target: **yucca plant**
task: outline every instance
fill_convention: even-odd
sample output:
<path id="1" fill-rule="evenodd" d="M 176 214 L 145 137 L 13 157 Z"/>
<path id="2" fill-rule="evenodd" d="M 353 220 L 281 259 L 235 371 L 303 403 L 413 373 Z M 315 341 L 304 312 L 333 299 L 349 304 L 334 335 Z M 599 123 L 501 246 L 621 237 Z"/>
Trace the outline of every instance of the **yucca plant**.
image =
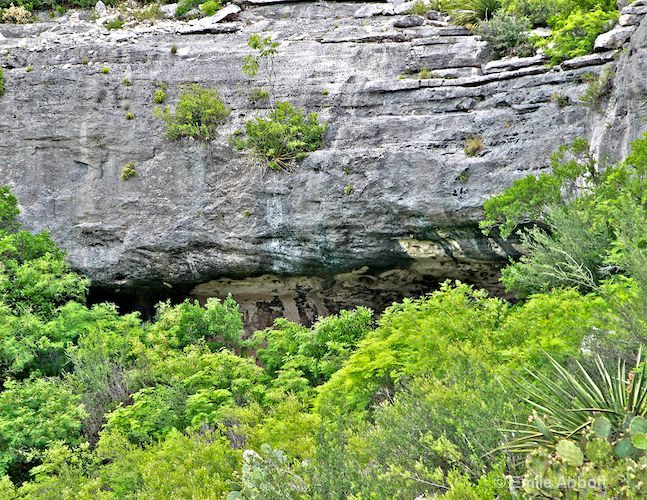
<path id="1" fill-rule="evenodd" d="M 501 8 L 501 0 L 455 0 L 449 4 L 447 8 L 450 12 L 452 20 L 457 24 L 465 26 L 476 26 L 480 21 L 491 19 L 495 13 Z"/>
<path id="2" fill-rule="evenodd" d="M 533 409 L 528 423 L 513 423 L 512 429 L 504 429 L 514 437 L 503 447 L 513 452 L 528 453 L 541 448 L 554 451 L 560 442 L 567 440 L 577 442 L 583 446 L 595 439 L 603 439 L 613 446 L 615 455 L 619 458 L 636 456 L 639 450 L 647 450 L 647 421 L 644 417 L 647 412 L 647 364 L 643 363 L 642 352 L 638 352 L 635 369 L 628 370 L 625 361 L 618 360 L 615 369 L 610 371 L 598 355 L 595 360 L 595 369 L 591 375 L 576 361 L 574 374 L 547 354 L 555 373 L 550 376 L 526 370 L 526 376 L 517 378 L 515 382 L 526 395 L 524 399 Z"/>

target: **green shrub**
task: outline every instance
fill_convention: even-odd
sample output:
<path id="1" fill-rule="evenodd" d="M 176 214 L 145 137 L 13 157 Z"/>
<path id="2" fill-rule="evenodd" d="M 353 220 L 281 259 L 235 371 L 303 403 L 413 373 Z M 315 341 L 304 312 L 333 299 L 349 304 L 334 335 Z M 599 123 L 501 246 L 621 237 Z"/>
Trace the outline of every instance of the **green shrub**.
<path id="1" fill-rule="evenodd" d="M 194 84 L 184 88 L 181 93 L 177 104 L 173 113 L 168 106 L 163 110 L 159 108 L 155 112 L 167 123 L 167 136 L 171 139 L 178 139 L 182 137 L 191 137 L 197 140 L 209 140 L 215 137 L 218 126 L 222 124 L 230 114 L 230 110 L 222 100 L 216 88 L 205 88 L 198 84 Z"/>
<path id="2" fill-rule="evenodd" d="M 0 96 L 4 95 L 5 90 L 5 86 L 4 75 L 2 68 L 0 68 Z"/>
<path id="3" fill-rule="evenodd" d="M 539 41 L 537 46 L 545 48 L 552 64 L 557 64 L 565 60 L 591 53 L 597 36 L 613 27 L 618 17 L 618 11 L 606 12 L 598 8 L 590 12 L 575 11 L 567 17 L 556 18 L 551 22 L 552 34 L 549 38 Z"/>
<path id="4" fill-rule="evenodd" d="M 585 12 L 600 8 L 605 11 L 609 12 L 617 10 L 617 5 L 615 0 L 503 0 L 503 5 L 504 9 L 507 13 L 528 18 L 533 26 L 547 26 L 554 18 L 561 17 L 567 17 L 573 12 L 577 10 Z"/>
<path id="5" fill-rule="evenodd" d="M 218 0 L 209 0 L 200 4 L 199 7 L 200 12 L 205 16 L 213 16 L 216 12 L 222 8 L 222 3 Z"/>
<path id="6" fill-rule="evenodd" d="M 594 109 L 598 107 L 605 97 L 609 95 L 611 91 L 615 74 L 611 68 L 612 67 L 605 67 L 599 75 L 588 73 L 582 76 L 588 85 L 585 91 L 580 97 L 580 102 L 586 106 Z"/>
<path id="7" fill-rule="evenodd" d="M 570 103 L 570 98 L 566 95 L 561 94 L 557 92 L 553 92 L 550 97 L 550 101 L 555 103 L 556 104 L 558 108 L 563 108 L 569 105 Z"/>
<path id="8" fill-rule="evenodd" d="M 287 102 L 279 102 L 266 118 L 259 117 L 246 122 L 244 132 L 240 130 L 234 138 L 234 142 L 238 149 L 245 149 L 250 150 L 251 154 L 270 168 L 274 170 L 288 169 L 296 161 L 307 157 L 308 153 L 316 150 L 322 146 L 327 127 L 326 123 L 320 123 L 316 113 L 310 113 L 307 117 L 301 109 L 295 109 Z"/>
<path id="9" fill-rule="evenodd" d="M 166 90 L 168 86 L 162 82 L 156 82 L 156 89 L 153 94 L 153 102 L 157 104 L 161 104 L 165 102 L 167 98 Z"/>
<path id="10" fill-rule="evenodd" d="M 256 103 L 262 101 L 268 101 L 270 98 L 270 94 L 268 90 L 260 88 L 255 88 L 250 92 L 250 96 L 249 98 L 252 103 Z"/>
<path id="11" fill-rule="evenodd" d="M 511 56 L 526 57 L 534 54 L 534 49 L 528 38 L 527 33 L 531 26 L 530 22 L 527 18 L 514 16 L 498 12 L 490 19 L 482 22 L 477 26 L 476 31 L 483 39 L 489 43 L 495 58 Z"/>
<path id="12" fill-rule="evenodd" d="M 4 389 L 0 396 L 0 440 L 3 444 L 0 453 L 0 471 L 5 472 L 9 469 L 20 478 L 25 473 L 19 469 L 37 459 L 38 453 L 57 442 L 75 444 L 80 441 L 82 420 L 85 416 L 85 412 L 77 397 L 57 381 L 50 381 L 43 378 L 34 378 L 22 382 L 8 381 L 4 382 Z"/>
<path id="13" fill-rule="evenodd" d="M 132 11 L 132 17 L 138 21 L 151 20 L 153 21 L 162 17 L 162 13 L 161 11 L 160 4 L 155 3 L 146 7 Z"/>
<path id="14" fill-rule="evenodd" d="M 104 25 L 106 29 L 111 30 L 119 29 L 123 28 L 124 22 L 122 19 L 116 19 L 106 22 L 105 25 Z"/>
<path id="15" fill-rule="evenodd" d="M 179 18 L 184 17 L 188 12 L 197 7 L 202 3 L 202 0 L 181 0 L 178 5 L 175 12 L 175 16 Z"/>
<path id="16" fill-rule="evenodd" d="M 110 71 L 109 67 L 102 67 L 101 69 L 101 73 L 104 74 L 109 74 L 110 72 Z"/>

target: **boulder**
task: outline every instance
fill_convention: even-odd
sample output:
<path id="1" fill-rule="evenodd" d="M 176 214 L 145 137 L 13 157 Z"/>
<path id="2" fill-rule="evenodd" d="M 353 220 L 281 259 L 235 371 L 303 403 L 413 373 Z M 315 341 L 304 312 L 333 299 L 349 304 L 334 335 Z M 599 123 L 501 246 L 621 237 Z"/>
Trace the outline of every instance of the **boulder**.
<path id="1" fill-rule="evenodd" d="M 639 25 L 643 17 L 643 16 L 631 14 L 623 14 L 619 17 L 618 24 L 620 26 L 635 26 Z"/>
<path id="2" fill-rule="evenodd" d="M 178 3 L 174 3 L 170 4 L 160 5 L 160 12 L 162 16 L 166 19 L 171 19 L 175 17 L 175 13 L 179 4 Z"/>
<path id="3" fill-rule="evenodd" d="M 99 18 L 104 17 L 106 17 L 108 13 L 107 8 L 103 1 L 99 0 L 96 4 L 94 9 L 96 14 Z"/>
<path id="4" fill-rule="evenodd" d="M 229 4 L 212 16 L 210 16 L 199 19 L 189 21 L 186 27 L 181 28 L 179 31 L 184 34 L 197 33 L 209 33 L 211 32 L 218 33 L 222 32 L 222 28 L 218 25 L 224 20 L 240 12 L 241 8 L 235 4 Z"/>
<path id="5" fill-rule="evenodd" d="M 402 17 L 398 19 L 393 23 L 394 27 L 399 28 L 407 28 L 421 26 L 425 23 L 425 19 L 421 16 L 417 15 L 408 15 Z"/>
<path id="6" fill-rule="evenodd" d="M 598 36 L 595 41 L 594 50 L 599 51 L 606 51 L 621 48 L 627 41 L 635 30 L 636 26 L 620 26 L 622 27 L 617 27 L 609 31 Z"/>

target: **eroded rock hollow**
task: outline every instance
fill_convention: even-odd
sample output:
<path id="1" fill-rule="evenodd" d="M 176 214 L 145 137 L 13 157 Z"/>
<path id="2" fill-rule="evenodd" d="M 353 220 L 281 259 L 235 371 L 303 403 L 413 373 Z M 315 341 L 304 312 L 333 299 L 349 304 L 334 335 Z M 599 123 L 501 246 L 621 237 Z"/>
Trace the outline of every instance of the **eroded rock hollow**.
<path id="1" fill-rule="evenodd" d="M 76 14 L 59 21 L 25 26 L 0 26 L 0 62 L 5 69 L 6 93 L 0 100 L 0 183 L 10 185 L 20 199 L 23 221 L 29 230 L 48 230 L 66 251 L 73 266 L 106 290 L 178 289 L 201 298 L 231 292 L 243 305 L 249 322 L 262 327 L 281 314 L 302 321 L 355 304 L 367 304 L 379 309 L 402 296 L 425 292 L 452 277 L 498 291 L 497 271 L 516 251 L 513 245 L 480 233 L 478 226 L 484 200 L 523 176 L 547 168 L 549 152 L 579 136 L 588 138 L 600 155 L 619 159 L 639 132 L 647 114 L 647 20 L 617 50 L 605 49 L 550 69 L 541 57 L 492 62 L 487 45 L 464 28 L 403 22 L 403 8 L 388 3 L 312 2 L 278 3 L 252 2 L 227 11 L 218 22 L 161 22 L 156 25 L 109 32 Z M 268 104 L 250 102 L 250 91 L 259 85 L 240 71 L 250 33 L 271 33 L 281 44 L 275 66 L 276 97 L 317 113 L 329 124 L 325 145 L 288 173 L 263 170 L 229 144 L 228 137 L 252 116 L 263 113 Z M 172 106 L 183 84 L 194 82 L 218 88 L 233 113 L 214 141 L 166 140 L 162 121 L 154 116 L 152 97 L 158 82 L 164 82 Z M 599 73 L 607 64 L 616 71 L 615 88 L 601 109 L 589 109 L 578 102 L 585 89 L 584 73 Z M 469 136 L 481 139 L 485 148 L 476 156 L 465 155 L 464 145 Z M 119 177 L 125 164 L 135 162 L 138 175 L 125 182 Z M 421 80 L 415 74 L 425 67 L 432 78 Z"/>

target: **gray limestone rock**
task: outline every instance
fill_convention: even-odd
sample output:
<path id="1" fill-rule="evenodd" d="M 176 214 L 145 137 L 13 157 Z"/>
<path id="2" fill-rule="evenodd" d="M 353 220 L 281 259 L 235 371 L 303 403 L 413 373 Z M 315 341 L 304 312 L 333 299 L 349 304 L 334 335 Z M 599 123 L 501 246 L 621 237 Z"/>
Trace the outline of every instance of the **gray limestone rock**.
<path id="1" fill-rule="evenodd" d="M 425 23 L 425 19 L 421 16 L 415 15 L 408 15 L 402 17 L 398 19 L 393 23 L 394 27 L 399 28 L 407 28 L 421 26 Z"/>
<path id="2" fill-rule="evenodd" d="M 597 51 L 603 51 L 621 48 L 629 38 L 636 28 L 635 26 L 620 26 L 598 36 L 595 41 L 594 48 Z"/>
<path id="3" fill-rule="evenodd" d="M 224 279 L 241 284 L 258 276 L 277 281 L 278 308 L 300 315 L 335 310 L 341 304 L 362 302 L 344 283 L 361 283 L 373 291 L 374 303 L 395 298 L 398 289 L 418 294 L 449 278 L 458 278 L 497 290 L 497 271 L 517 250 L 512 243 L 482 235 L 478 227 L 484 200 L 528 174 L 546 171 L 551 150 L 578 137 L 588 137 L 617 157 L 644 128 L 647 115 L 646 80 L 635 76 L 647 74 L 647 26 L 644 20 L 617 64 L 616 96 L 605 120 L 611 128 L 600 128 L 601 117 L 577 103 L 586 86 L 582 75 L 614 61 L 611 51 L 578 58 L 551 70 L 540 60 L 491 64 L 486 43 L 462 28 L 417 27 L 403 33 L 393 29 L 393 17 L 354 18 L 358 3 L 297 2 L 246 7 L 234 23 L 207 21 L 210 26 L 169 21 L 123 30 L 126 41 L 115 40 L 95 23 L 79 20 L 63 29 L 56 22 L 16 27 L 0 26 L 0 54 L 10 54 L 15 67 L 5 66 L 10 57 L 2 56 L 6 91 L 0 99 L 0 183 L 10 185 L 20 200 L 23 224 L 30 230 L 49 230 L 68 253 L 71 264 L 102 286 L 125 289 L 162 286 L 194 290 L 196 296 L 222 293 Z M 264 84 L 263 78 L 249 79 L 240 71 L 250 33 L 271 33 L 281 44 L 275 63 L 276 98 L 318 113 L 329 125 L 324 146 L 287 172 L 265 171 L 230 145 L 228 138 L 248 120 L 268 110 L 250 101 L 250 92 Z M 153 94 L 159 81 L 167 85 L 168 104 L 174 107 L 182 85 L 195 82 L 217 88 L 233 112 L 215 139 L 207 143 L 190 140 L 168 141 L 163 122 L 154 116 Z M 481 136 L 486 148 L 477 158 L 464 155 L 464 142 L 469 136 Z M 434 74 L 427 80 L 397 78 L 425 68 Z M 123 182 L 120 171 L 132 161 L 139 175 Z M 550 100 L 554 92 L 569 97 L 572 105 L 560 108 Z M 168 49 L 181 38 L 181 50 L 174 55 Z M 392 4 L 365 4 L 374 10 Z M 137 118 L 126 120 L 126 106 Z"/>
<path id="4" fill-rule="evenodd" d="M 96 4 L 94 9 L 97 16 L 100 17 L 105 17 L 108 13 L 106 6 L 102 0 L 99 0 Z"/>

